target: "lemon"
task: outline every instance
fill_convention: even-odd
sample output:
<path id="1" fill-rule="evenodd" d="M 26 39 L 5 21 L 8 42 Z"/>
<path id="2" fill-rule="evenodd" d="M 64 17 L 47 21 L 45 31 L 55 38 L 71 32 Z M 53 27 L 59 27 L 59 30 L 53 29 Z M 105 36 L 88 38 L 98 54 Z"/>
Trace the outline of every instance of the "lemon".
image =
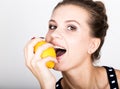
<path id="1" fill-rule="evenodd" d="M 41 58 L 45 58 L 49 56 L 52 57 L 56 58 L 56 54 L 54 48 L 52 47 L 47 48 L 46 50 L 44 50 L 40 56 Z M 48 42 L 42 41 L 38 42 L 34 47 L 34 53 L 37 51 L 38 47 L 39 47 L 47 43 Z M 48 61 L 46 64 L 47 67 L 49 68 L 53 68 L 55 64 L 53 61 Z"/>

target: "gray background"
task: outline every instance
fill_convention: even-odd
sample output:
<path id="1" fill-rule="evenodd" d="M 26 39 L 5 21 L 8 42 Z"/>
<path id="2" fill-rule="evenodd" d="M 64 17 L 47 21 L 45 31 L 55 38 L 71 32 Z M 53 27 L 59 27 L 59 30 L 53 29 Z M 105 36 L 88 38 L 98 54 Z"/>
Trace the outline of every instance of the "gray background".
<path id="1" fill-rule="evenodd" d="M 34 36 L 40 37 L 41 36 L 45 36 L 48 26 L 47 28 L 48 23 L 47 23 L 51 14 L 52 8 L 56 5 L 59 0 L 0 0 L 0 89 L 39 89 L 39 85 L 37 81 L 30 71 L 27 69 L 24 63 L 24 57 L 23 50 L 26 43 L 29 40 Z M 97 65 L 106 65 L 115 67 L 116 69 L 120 69 L 120 56 L 119 58 L 120 52 L 120 40 L 119 42 L 120 36 L 120 10 L 119 12 L 120 5 L 120 1 L 118 0 L 101 0 L 104 1 L 107 9 L 107 13 L 109 18 L 109 24 L 110 26 L 107 35 L 105 43 L 102 50 L 102 55 L 101 60 L 97 62 Z M 51 70 L 58 80 L 61 76 L 61 73 Z"/>

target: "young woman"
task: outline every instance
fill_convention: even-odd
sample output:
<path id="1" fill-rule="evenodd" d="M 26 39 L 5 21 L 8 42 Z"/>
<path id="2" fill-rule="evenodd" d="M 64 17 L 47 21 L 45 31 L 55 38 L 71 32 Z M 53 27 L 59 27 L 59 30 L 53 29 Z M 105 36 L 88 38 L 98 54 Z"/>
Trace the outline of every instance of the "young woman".
<path id="1" fill-rule="evenodd" d="M 100 58 L 100 54 L 99 54 L 105 38 L 108 27 L 106 11 L 103 3 L 99 1 L 85 0 L 62 0 L 64 1 L 58 3 L 56 7 L 54 8 L 53 12 L 49 21 L 49 29 L 45 39 L 48 43 L 40 47 L 36 53 L 33 53 L 33 48 L 37 42 L 38 42 L 44 39 L 39 38 L 35 38 L 29 41 L 25 48 L 25 54 L 26 64 L 31 71 L 38 80 L 42 89 L 119 89 L 120 87 L 120 71 L 112 68 L 113 67 L 101 66 L 103 67 L 94 66 L 93 63 L 94 61 L 99 59 Z M 54 76 L 50 71 L 45 65 L 47 61 L 54 61 L 55 65 L 54 69 L 62 72 L 63 77 L 56 83 L 56 80 Z M 47 49 L 49 47 L 54 47 L 56 50 L 57 58 L 48 57 L 43 60 L 39 57 L 43 50 Z"/>

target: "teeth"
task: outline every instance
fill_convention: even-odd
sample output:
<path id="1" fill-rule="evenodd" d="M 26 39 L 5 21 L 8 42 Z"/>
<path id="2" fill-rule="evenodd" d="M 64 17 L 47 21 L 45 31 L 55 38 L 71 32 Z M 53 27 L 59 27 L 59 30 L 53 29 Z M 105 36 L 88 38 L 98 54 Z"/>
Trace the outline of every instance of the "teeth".
<path id="1" fill-rule="evenodd" d="M 54 46 L 55 49 L 65 49 L 63 48 L 58 46 Z"/>

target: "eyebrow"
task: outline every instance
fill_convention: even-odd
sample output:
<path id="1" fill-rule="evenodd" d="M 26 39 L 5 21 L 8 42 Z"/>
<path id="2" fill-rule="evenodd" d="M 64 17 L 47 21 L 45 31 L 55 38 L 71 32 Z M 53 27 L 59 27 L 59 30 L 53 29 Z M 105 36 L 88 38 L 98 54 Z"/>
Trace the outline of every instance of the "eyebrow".
<path id="1" fill-rule="evenodd" d="M 67 20 L 64 22 L 68 23 L 66 22 L 74 22 L 78 24 L 79 26 L 80 24 L 78 21 L 74 20 Z"/>
<path id="2" fill-rule="evenodd" d="M 55 20 L 51 19 L 50 18 L 49 22 L 57 22 Z"/>
<path id="3" fill-rule="evenodd" d="M 80 24 L 78 21 L 74 20 L 66 20 L 65 23 L 72 22 L 74 22 L 78 24 L 79 26 Z M 49 22 L 55 22 L 56 24 L 56 21 L 52 19 L 50 19 Z"/>

